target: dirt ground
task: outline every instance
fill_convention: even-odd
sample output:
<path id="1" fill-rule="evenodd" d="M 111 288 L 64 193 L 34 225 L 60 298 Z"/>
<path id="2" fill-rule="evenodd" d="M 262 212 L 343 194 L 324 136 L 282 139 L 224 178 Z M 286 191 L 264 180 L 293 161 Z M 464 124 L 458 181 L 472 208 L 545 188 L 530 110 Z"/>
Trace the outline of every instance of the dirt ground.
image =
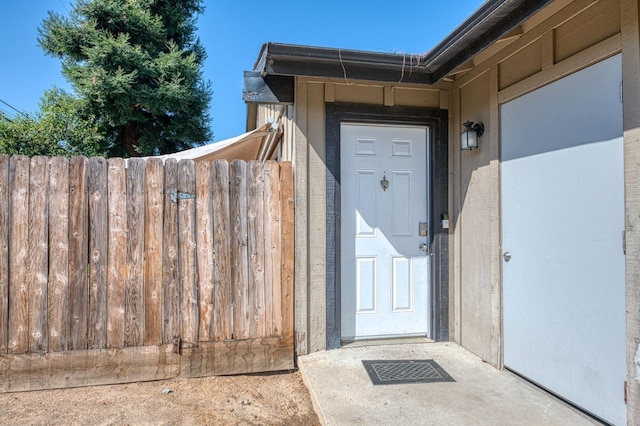
<path id="1" fill-rule="evenodd" d="M 319 425 L 318 419 L 313 410 L 308 390 L 303 383 L 300 372 L 188 379 L 182 378 L 152 382 L 4 394 L 0 394 L 0 424 L 5 425 L 217 425 Z"/>

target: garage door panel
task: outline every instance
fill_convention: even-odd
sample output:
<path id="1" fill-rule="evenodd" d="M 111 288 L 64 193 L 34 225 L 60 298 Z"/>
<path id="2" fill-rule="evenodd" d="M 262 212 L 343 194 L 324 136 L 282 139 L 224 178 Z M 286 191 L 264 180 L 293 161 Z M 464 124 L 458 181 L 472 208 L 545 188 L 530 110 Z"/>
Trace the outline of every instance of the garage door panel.
<path id="1" fill-rule="evenodd" d="M 622 126 L 622 107 L 619 96 L 621 69 L 620 57 L 616 56 L 503 105 L 501 110 L 502 124 L 502 183 L 503 248 L 511 254 L 511 260 L 503 265 L 504 325 L 504 361 L 506 366 L 607 421 L 624 425 L 626 412 L 622 390 L 626 375 L 625 344 L 624 259 L 622 248 L 624 216 Z"/>

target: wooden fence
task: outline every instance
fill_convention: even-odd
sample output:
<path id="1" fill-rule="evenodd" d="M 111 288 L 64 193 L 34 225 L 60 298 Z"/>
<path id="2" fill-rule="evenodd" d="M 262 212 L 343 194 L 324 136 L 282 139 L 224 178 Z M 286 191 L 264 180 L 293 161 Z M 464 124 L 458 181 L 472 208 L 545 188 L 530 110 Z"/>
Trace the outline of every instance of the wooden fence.
<path id="1" fill-rule="evenodd" d="M 293 368 L 293 181 L 291 163 L 226 161 L 201 162 L 149 159 L 124 159 L 0 156 L 0 392 L 162 379 L 172 377 L 243 373 Z"/>

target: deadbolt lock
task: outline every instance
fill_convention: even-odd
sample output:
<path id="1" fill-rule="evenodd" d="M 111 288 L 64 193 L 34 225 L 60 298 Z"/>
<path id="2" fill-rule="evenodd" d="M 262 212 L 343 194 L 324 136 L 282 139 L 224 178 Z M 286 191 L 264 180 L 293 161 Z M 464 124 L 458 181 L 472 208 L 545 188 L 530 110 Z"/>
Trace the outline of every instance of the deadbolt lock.
<path id="1" fill-rule="evenodd" d="M 420 222 L 419 225 L 419 236 L 420 236 L 424 237 L 428 235 L 428 231 L 427 222 Z"/>

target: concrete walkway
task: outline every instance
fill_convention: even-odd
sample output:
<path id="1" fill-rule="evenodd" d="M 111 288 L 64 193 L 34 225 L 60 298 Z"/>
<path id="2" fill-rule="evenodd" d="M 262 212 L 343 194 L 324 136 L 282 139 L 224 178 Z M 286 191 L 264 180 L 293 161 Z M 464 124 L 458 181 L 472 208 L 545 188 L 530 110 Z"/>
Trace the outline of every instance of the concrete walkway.
<path id="1" fill-rule="evenodd" d="M 495 369 L 458 345 L 451 343 L 405 343 L 394 345 L 348 347 L 299 357 L 298 364 L 310 392 L 317 414 L 324 425 L 505 425 L 592 425 L 598 423 L 566 405 L 550 395 L 509 372 Z M 384 385 L 374 386 L 362 365 L 362 360 L 382 360 L 386 359 L 433 359 L 457 381 L 451 382 L 416 384 Z"/>

